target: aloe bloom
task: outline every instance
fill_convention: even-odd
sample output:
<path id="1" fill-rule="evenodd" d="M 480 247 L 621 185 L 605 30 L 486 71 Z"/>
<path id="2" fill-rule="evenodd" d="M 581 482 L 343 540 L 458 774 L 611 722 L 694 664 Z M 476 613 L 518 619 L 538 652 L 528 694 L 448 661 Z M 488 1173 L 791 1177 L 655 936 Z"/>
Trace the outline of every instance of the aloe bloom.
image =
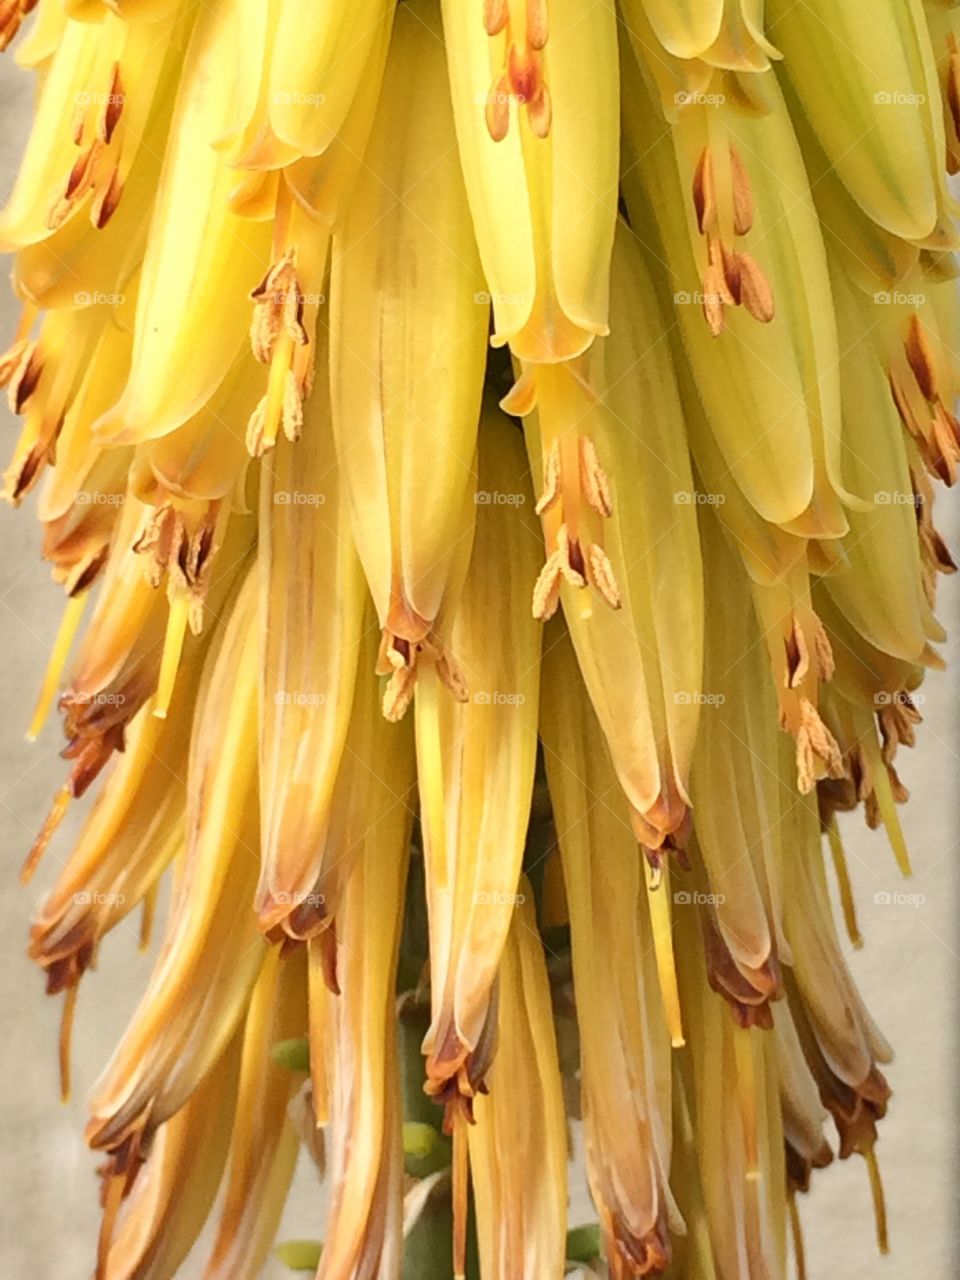
<path id="1" fill-rule="evenodd" d="M 67 602 L 29 736 L 60 699 L 65 775 L 23 869 L 28 879 L 52 841 L 63 864 L 31 924 L 29 949 L 64 1008 L 58 1058 L 66 1097 L 76 991 L 109 932 L 139 908 L 143 948 L 156 957 L 139 1004 L 89 1092 L 86 1140 L 102 1161 L 97 1280 L 173 1278 L 212 1217 L 205 1280 L 256 1280 L 270 1256 L 324 1280 L 555 1280 L 576 1268 L 615 1280 L 804 1280 L 801 1196 L 833 1157 L 862 1159 L 882 1253 L 889 1247 L 877 1144 L 892 1050 L 857 995 L 837 925 L 860 943 L 838 815 L 861 807 L 908 875 L 897 749 L 914 745 L 923 673 L 941 665 L 936 580 L 956 567 L 934 521 L 934 489 L 960 472 L 958 210 L 946 179 L 960 168 L 960 6 L 933 1 L 848 0 L 0 0 L 0 45 L 38 77 L 35 123 L 0 225 L 22 317 L 0 362 L 0 382 L 22 424 L 2 486 L 14 506 L 35 492 L 44 555 Z M 311 1240 L 276 1239 L 301 1148 L 328 1182 Z M 596 1222 L 567 1230 L 572 1120 Z M 85 806 L 74 850 L 62 851 L 56 829 L 72 804 Z"/>

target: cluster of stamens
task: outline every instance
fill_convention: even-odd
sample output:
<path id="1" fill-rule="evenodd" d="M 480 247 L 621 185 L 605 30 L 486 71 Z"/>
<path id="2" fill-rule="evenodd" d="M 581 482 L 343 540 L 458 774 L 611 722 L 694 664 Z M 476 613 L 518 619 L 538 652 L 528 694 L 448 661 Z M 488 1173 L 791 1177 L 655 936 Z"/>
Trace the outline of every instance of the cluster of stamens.
<path id="1" fill-rule="evenodd" d="M 749 314 L 762 323 L 769 323 L 774 317 L 774 298 L 766 276 L 750 254 L 735 247 L 735 239 L 747 235 L 753 226 L 754 214 L 752 191 L 746 169 L 735 147 L 730 143 L 728 150 L 730 177 L 730 210 L 722 211 L 717 196 L 714 153 L 709 145 L 703 148 L 694 174 L 692 190 L 698 228 L 706 243 L 707 265 L 702 275 L 703 309 L 708 324 L 715 337 L 724 331 L 725 324 L 725 307 L 742 305 Z M 729 222 L 729 231 L 724 232 L 724 221 Z"/>
<path id="2" fill-rule="evenodd" d="M 503 68 L 493 81 L 488 94 L 485 115 L 488 131 L 495 141 L 503 140 L 509 129 L 511 104 L 524 109 L 531 129 L 537 137 L 546 138 L 550 132 L 552 113 L 550 93 L 544 75 L 544 52 L 548 39 L 547 0 L 484 0 L 484 24 L 487 34 L 492 38 L 506 33 L 506 51 Z"/>

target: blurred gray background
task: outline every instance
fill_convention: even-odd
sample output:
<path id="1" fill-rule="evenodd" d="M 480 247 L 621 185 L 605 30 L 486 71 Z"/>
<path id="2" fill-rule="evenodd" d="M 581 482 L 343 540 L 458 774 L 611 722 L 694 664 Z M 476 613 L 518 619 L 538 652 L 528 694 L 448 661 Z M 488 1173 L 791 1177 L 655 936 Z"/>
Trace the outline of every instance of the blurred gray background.
<path id="1" fill-rule="evenodd" d="M 953 637 L 943 650 L 953 670 L 927 678 L 918 748 L 897 760 L 913 798 L 902 814 L 916 870 L 909 892 L 923 897 L 919 906 L 883 905 L 873 897 L 901 887 L 883 835 L 869 833 L 857 814 L 842 823 L 866 946 L 851 956 L 851 966 L 869 1007 L 898 1053 L 889 1075 L 895 1093 L 878 1148 L 888 1199 L 892 1256 L 884 1261 L 874 1252 L 871 1204 L 865 1168 L 858 1158 L 833 1166 L 815 1179 L 815 1191 L 801 1202 L 810 1280 L 876 1280 L 909 1272 L 933 1280 L 953 1280 L 960 1272 L 956 1250 L 957 1040 L 956 1032 L 958 864 L 957 792 L 960 727 L 956 709 L 960 666 L 960 579 L 944 580 L 939 614 Z M 82 1143 L 85 1095 L 132 1012 L 150 961 L 137 953 L 134 928 L 117 930 L 103 950 L 100 970 L 81 985 L 74 1035 L 74 1101 L 63 1107 L 57 1101 L 56 1051 L 60 1001 L 44 997 L 42 978 L 24 956 L 29 917 L 61 863 L 80 813 L 71 815 L 30 887 L 18 888 L 18 870 L 63 775 L 58 724 L 54 716 L 35 745 L 23 739 L 63 603 L 38 555 L 39 531 L 29 501 L 19 513 L 0 508 L 0 664 L 3 712 L 0 716 L 0 810 L 4 889 L 0 898 L 0 1003 L 4 1019 L 0 1065 L 0 1187 L 0 1275 L 5 1280 L 83 1280 L 91 1274 L 98 1219 L 93 1158 Z M 31 79 L 16 68 L 8 53 L 0 62 L 0 205 L 6 201 L 29 124 Z M 279 1238 L 320 1236 L 324 1198 L 310 1169 L 301 1168 Z M 10 341 L 18 312 L 6 287 L 6 259 L 0 296 L 0 351 Z M 946 497 L 939 497 L 939 525 L 960 549 L 960 524 Z M 3 465 L 14 446 L 18 425 L 0 406 Z M 581 1189 L 572 1206 L 573 1223 L 592 1217 Z M 182 1274 L 199 1277 L 203 1262 L 196 1252 Z M 272 1263 L 265 1275 L 291 1275 Z"/>

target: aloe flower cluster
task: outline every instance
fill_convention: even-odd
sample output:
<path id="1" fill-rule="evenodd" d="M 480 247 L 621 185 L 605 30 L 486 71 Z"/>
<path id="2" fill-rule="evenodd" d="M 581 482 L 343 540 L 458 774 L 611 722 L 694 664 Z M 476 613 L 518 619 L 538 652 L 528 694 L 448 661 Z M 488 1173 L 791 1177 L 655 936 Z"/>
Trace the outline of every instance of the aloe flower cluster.
<path id="1" fill-rule="evenodd" d="M 78 839 L 32 921 L 29 949 L 64 1008 L 59 1060 L 66 1094 L 76 990 L 109 933 L 137 909 L 153 964 L 139 1005 L 91 1091 L 86 1141 L 102 1158 L 98 1280 L 168 1280 L 215 1217 L 205 1280 L 255 1280 L 268 1257 L 302 1148 L 329 1183 L 314 1240 L 279 1243 L 284 1261 L 323 1280 L 558 1280 L 574 1266 L 614 1279 L 771 1280 L 805 1272 L 798 1198 L 833 1157 L 863 1159 L 882 1251 L 887 1233 L 876 1145 L 891 1051 L 858 996 L 830 904 L 836 893 L 851 942 L 859 939 L 837 814 L 860 807 L 908 875 L 896 757 L 920 723 L 914 694 L 946 635 L 934 616 L 937 577 L 956 568 L 933 522 L 934 483 L 954 484 L 960 463 L 957 209 L 947 178 L 960 167 L 960 9 L 948 0 L 88 0 L 0 0 L 0 44 L 38 78 L 35 121 L 0 228 L 23 314 L 0 369 L 21 432 L 3 481 L 14 505 L 36 489 L 43 553 L 67 601 L 31 733 L 60 696 L 65 777 L 24 867 L 29 877 L 70 805 L 89 804 Z M 571 1122 L 578 1122 L 597 1227 L 567 1231 Z"/>

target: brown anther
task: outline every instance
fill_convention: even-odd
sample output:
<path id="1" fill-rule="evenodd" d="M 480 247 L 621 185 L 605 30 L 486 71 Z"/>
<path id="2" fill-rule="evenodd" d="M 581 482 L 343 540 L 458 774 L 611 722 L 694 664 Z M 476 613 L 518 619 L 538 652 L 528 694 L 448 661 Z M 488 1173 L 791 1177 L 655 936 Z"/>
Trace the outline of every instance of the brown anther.
<path id="1" fill-rule="evenodd" d="M 800 697 L 799 705 L 800 721 L 796 736 L 796 758 L 798 774 L 798 788 L 802 794 L 808 794 L 815 786 L 821 767 L 826 769 L 829 776 L 836 778 L 842 777 L 845 771 L 843 759 L 837 742 L 824 723 L 815 707 L 808 699 Z"/>
<path id="2" fill-rule="evenodd" d="M 7 400 L 12 413 L 20 414 L 37 387 L 43 367 L 43 363 L 37 339 L 17 344 L 4 360 L 3 368 L 3 377 L 0 381 L 0 385 L 7 384 Z M 18 356 L 16 364 L 13 363 L 14 352 Z"/>
<path id="3" fill-rule="evenodd" d="M 505 72 L 495 78 L 488 93 L 485 109 L 485 120 L 488 133 L 494 142 L 502 141 L 509 131 L 510 109 L 510 87 L 508 78 Z"/>
<path id="4" fill-rule="evenodd" d="M 809 653 L 805 635 L 798 619 L 794 615 L 792 619 L 790 632 L 784 641 L 786 660 L 786 671 L 784 677 L 784 686 L 789 689 L 796 689 L 801 685 L 809 670 Z"/>
<path id="5" fill-rule="evenodd" d="M 734 230 L 737 235 L 745 235 L 751 230 L 754 216 L 752 190 L 747 171 L 737 149 L 731 144 L 729 149 L 731 166 L 733 196 Z"/>
<path id="6" fill-rule="evenodd" d="M 560 498 L 560 481 L 561 469 L 559 440 L 555 439 L 550 446 L 544 458 L 543 489 L 541 496 L 535 507 L 536 514 L 541 515 L 552 508 Z"/>
<path id="7" fill-rule="evenodd" d="M 123 111 L 124 96 L 119 63 L 114 63 L 111 84 L 103 110 L 98 121 L 98 137 L 106 144 L 110 143 Z"/>
<path id="8" fill-rule="evenodd" d="M 609 518 L 612 514 L 613 509 L 607 477 L 600 464 L 595 446 L 590 438 L 580 437 L 579 444 L 580 480 L 584 496 L 591 507 L 604 518 Z"/>
<path id="9" fill-rule="evenodd" d="M 692 193 L 698 228 L 702 236 L 713 230 L 716 222 L 716 205 L 712 157 L 709 147 L 704 147 L 696 165 L 692 182 Z"/>
<path id="10" fill-rule="evenodd" d="M 618 610 L 622 603 L 621 594 L 611 562 L 601 547 L 593 542 L 587 549 L 588 577 L 591 585 L 595 587 L 610 607 Z"/>
<path id="11" fill-rule="evenodd" d="M 133 544 L 134 554 L 144 555 L 147 578 L 152 587 L 157 588 L 171 564 L 176 562 L 180 547 L 185 537 L 185 528 L 183 518 L 169 502 L 155 509 L 147 518 L 143 529 Z"/>
<path id="12" fill-rule="evenodd" d="M 762 323 L 769 323 L 774 318 L 775 308 L 773 293 L 766 277 L 753 258 L 747 253 L 739 253 L 737 257 L 739 272 L 739 301 L 751 316 Z"/>
<path id="13" fill-rule="evenodd" d="M 256 359 L 262 363 L 269 363 L 279 338 L 284 333 L 296 346 L 306 346 L 309 340 L 303 324 L 304 300 L 295 265 L 295 254 L 291 248 L 277 263 L 273 264 L 263 279 L 248 295 L 256 303 L 250 329 L 251 346 Z"/>
<path id="14" fill-rule="evenodd" d="M 534 135 L 540 139 L 544 139 L 549 136 L 552 124 L 552 102 L 548 87 L 545 82 L 541 82 L 538 92 L 534 97 L 526 102 L 528 120 Z"/>
<path id="15" fill-rule="evenodd" d="M 19 369 L 23 361 L 24 355 L 28 348 L 32 345 L 28 339 L 24 338 L 17 341 L 8 349 L 0 355 L 0 388 L 7 386 Z"/>
<path id="16" fill-rule="evenodd" d="M 923 396 L 929 403 L 938 399 L 936 368 L 930 345 L 918 313 L 914 312 L 910 317 L 907 334 L 904 344 L 904 349 L 908 362 Z"/>
<path id="17" fill-rule="evenodd" d="M 118 207 L 124 188 L 118 169 L 114 169 L 109 182 L 104 186 L 99 188 L 91 204 L 90 220 L 95 229 L 102 230 L 107 224 Z"/>
<path id="18" fill-rule="evenodd" d="M 829 637 L 818 615 L 815 612 L 812 616 L 814 650 L 817 672 L 820 680 L 827 681 L 832 680 L 835 670 L 835 660 Z"/>
<path id="19" fill-rule="evenodd" d="M 487 35 L 492 37 L 498 34 L 506 27 L 509 17 L 509 7 L 508 0 L 484 0 L 483 21 Z"/>
<path id="20" fill-rule="evenodd" d="M 526 9 L 526 39 L 529 46 L 538 51 L 542 51 L 546 46 L 549 36 L 548 8 L 546 0 L 527 0 Z"/>

